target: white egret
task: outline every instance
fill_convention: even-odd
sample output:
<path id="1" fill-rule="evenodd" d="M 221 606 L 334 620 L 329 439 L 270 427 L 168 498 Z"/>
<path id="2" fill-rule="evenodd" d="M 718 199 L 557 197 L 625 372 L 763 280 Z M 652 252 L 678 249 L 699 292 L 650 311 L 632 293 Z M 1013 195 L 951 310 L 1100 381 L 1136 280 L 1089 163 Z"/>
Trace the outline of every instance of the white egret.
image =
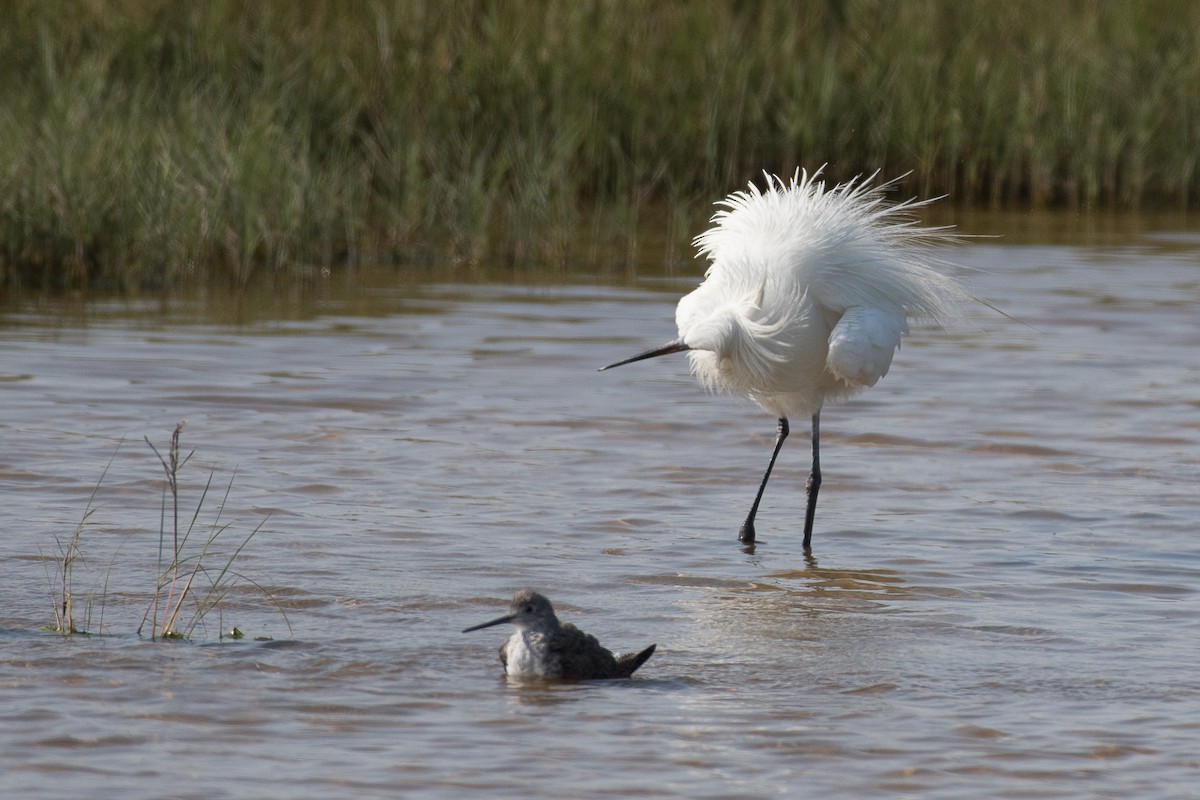
<path id="1" fill-rule="evenodd" d="M 910 213 L 931 200 L 889 203 L 883 194 L 894 182 L 871 185 L 878 173 L 829 188 L 819 178 L 823 168 L 811 174 L 797 169 L 790 182 L 767 174 L 765 191 L 753 185 L 720 201 L 710 229 L 694 239 L 700 253 L 711 262 L 700 286 L 680 300 L 675 314 L 679 337 L 667 344 L 602 368 L 606 369 L 669 353 L 687 351 L 693 374 L 710 390 L 745 394 L 778 419 L 777 438 L 759 489 L 738 535 L 741 542 L 754 542 L 756 513 L 779 451 L 789 431 L 788 418 L 803 414 L 811 417 L 812 465 L 808 481 L 803 546 L 809 550 L 821 474 L 819 458 L 819 417 L 825 400 L 840 400 L 874 384 L 887 373 L 911 317 L 943 321 L 966 294 L 955 281 L 937 270 L 933 247 L 952 237 L 944 228 L 919 227 Z"/>

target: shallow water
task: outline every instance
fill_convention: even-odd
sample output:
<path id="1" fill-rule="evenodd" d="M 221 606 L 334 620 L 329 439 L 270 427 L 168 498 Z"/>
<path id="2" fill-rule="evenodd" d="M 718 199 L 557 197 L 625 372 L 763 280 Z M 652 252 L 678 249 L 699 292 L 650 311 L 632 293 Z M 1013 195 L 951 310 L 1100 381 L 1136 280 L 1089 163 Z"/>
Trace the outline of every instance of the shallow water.
<path id="1" fill-rule="evenodd" d="M 972 291 L 1021 321 L 976 306 L 948 333 L 917 327 L 879 387 L 822 415 L 824 481 L 812 559 L 800 547 L 808 426 L 797 421 L 759 515 L 759 546 L 746 553 L 735 536 L 771 448 L 774 420 L 737 399 L 709 397 L 693 385 L 682 356 L 597 373 L 594 368 L 672 337 L 673 300 L 696 279 L 646 281 L 643 287 L 376 284 L 356 292 L 316 290 L 283 313 L 229 317 L 226 303 L 10 307 L 0 336 L 0 483 L 0 797 L 326 798 L 331 797 L 1085 797 L 1196 798 L 1200 777 L 1200 543 L 1200 314 L 1200 235 L 1141 234 L 1103 248 L 980 240 L 955 253 Z M 292 629 L 252 584 L 241 582 L 184 642 L 153 642 L 135 635 L 155 582 L 162 470 L 142 436 L 164 449 L 175 422 L 183 420 L 185 518 L 212 470 L 216 476 L 199 518 L 205 535 L 224 494 L 222 554 L 263 523 L 235 564 L 283 605 Z M 568 618 L 619 651 L 658 643 L 658 652 L 631 681 L 546 686 L 506 684 L 495 658 L 504 630 L 458 631 L 501 614 L 514 588 L 538 586 Z M 38 629 L 52 621 L 55 559 L 96 492 L 73 575 L 77 622 L 106 635 L 65 637 Z M 272 641 L 218 639 L 231 626 Z"/>

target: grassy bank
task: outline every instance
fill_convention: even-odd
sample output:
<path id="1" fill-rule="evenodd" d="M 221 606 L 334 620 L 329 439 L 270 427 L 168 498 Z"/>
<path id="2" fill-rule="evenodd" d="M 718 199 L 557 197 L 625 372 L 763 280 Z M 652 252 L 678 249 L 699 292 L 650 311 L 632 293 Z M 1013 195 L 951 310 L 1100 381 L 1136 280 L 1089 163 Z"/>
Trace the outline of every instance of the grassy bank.
<path id="1" fill-rule="evenodd" d="M 434 264 L 479 259 L 572 266 L 633 256 L 652 208 L 656 226 L 682 251 L 716 198 L 760 173 L 830 163 L 832 178 L 880 168 L 890 175 L 915 171 L 905 190 L 969 204 L 1093 207 L 1187 206 L 1200 200 L 1200 9 L 1191 0 L 1127 3 L 948 0 L 788 2 L 418 2 L 395 0 L 284 3 L 23 0 L 0 6 L 0 284 L 33 286 L 105 285 L 133 289 L 217 276 L 239 284 L 261 274 L 370 263 Z"/>

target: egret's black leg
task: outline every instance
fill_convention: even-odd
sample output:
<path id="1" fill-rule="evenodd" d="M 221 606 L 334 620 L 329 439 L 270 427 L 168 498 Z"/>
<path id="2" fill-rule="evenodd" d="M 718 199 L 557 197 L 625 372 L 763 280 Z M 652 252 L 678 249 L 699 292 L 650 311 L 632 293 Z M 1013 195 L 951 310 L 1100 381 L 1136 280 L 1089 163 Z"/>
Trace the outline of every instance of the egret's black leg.
<path id="1" fill-rule="evenodd" d="M 754 523 L 759 504 L 781 447 L 789 432 L 788 419 L 780 417 L 778 421 L 777 428 L 778 432 L 775 446 L 755 499 L 746 519 L 739 531 L 739 541 L 752 544 L 755 540 L 755 532 Z"/>
<path id="2" fill-rule="evenodd" d="M 821 484 L 821 475 L 819 459 L 819 411 L 812 416 L 812 468 L 806 485 L 807 503 L 803 543 L 803 548 L 808 551 L 811 547 L 811 540 L 818 492 Z"/>

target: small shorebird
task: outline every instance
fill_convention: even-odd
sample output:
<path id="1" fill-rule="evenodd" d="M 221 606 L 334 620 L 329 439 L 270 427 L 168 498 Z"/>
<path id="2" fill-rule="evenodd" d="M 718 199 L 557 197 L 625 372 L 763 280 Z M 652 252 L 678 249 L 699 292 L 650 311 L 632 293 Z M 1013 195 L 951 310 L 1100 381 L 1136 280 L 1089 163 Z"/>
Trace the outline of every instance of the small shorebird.
<path id="1" fill-rule="evenodd" d="M 745 394 L 778 419 L 775 445 L 757 494 L 738 535 L 741 542 L 754 543 L 756 514 L 775 461 L 789 430 L 789 417 L 811 417 L 812 467 L 808 482 L 803 548 L 810 549 L 821 472 L 819 458 L 819 417 L 825 400 L 840 400 L 874 384 L 887 373 L 910 316 L 942 321 L 966 294 L 955 281 L 931 267 L 938 262 L 930 247 L 951 238 L 944 229 L 918 227 L 909 214 L 930 201 L 886 202 L 882 192 L 892 184 L 870 185 L 874 175 L 827 189 L 819 174 L 798 171 L 789 183 L 768 174 L 765 192 L 751 184 L 748 191 L 732 193 L 712 219 L 714 226 L 694 241 L 711 263 L 700 286 L 680 300 L 675 314 L 679 337 L 662 346 L 609 365 L 605 369 L 669 353 L 688 352 L 693 374 L 709 389 Z"/>
<path id="2" fill-rule="evenodd" d="M 518 629 L 499 647 L 500 659 L 508 675 L 517 678 L 553 678 L 571 680 L 626 678 L 650 658 L 657 646 L 653 644 L 639 653 L 616 656 L 599 644 L 596 638 L 581 631 L 570 623 L 560 623 L 548 599 L 531 589 L 521 589 L 513 596 L 507 616 L 464 629 L 464 633 L 510 622 Z"/>

